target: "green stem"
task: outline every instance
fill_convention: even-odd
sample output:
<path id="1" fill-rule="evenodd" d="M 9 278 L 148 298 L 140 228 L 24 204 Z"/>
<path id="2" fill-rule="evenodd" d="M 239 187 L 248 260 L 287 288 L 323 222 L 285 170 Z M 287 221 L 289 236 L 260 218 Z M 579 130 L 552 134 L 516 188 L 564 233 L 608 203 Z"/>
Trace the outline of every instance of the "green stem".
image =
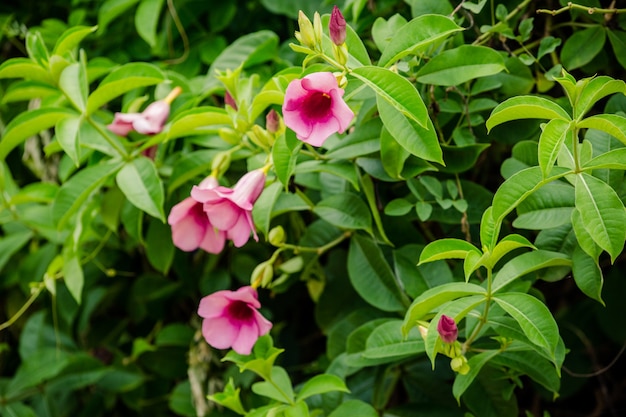
<path id="1" fill-rule="evenodd" d="M 513 18 L 516 15 L 524 8 L 532 2 L 532 0 L 524 0 L 509 13 L 503 20 L 503 22 L 507 22 Z M 479 36 L 473 43 L 475 45 L 480 45 L 484 42 L 491 38 L 494 34 L 494 32 L 486 32 Z"/>
<path id="2" fill-rule="evenodd" d="M 589 14 L 593 14 L 597 13 L 604 14 L 617 14 L 626 13 L 626 9 L 615 9 L 611 8 L 609 9 L 594 7 L 590 7 L 572 3 L 573 2 L 569 2 L 568 5 L 556 10 L 540 9 L 537 10 L 536 13 L 540 13 L 549 14 L 553 16 L 563 13 L 570 10 L 575 9 L 583 11 Z"/>
<path id="3" fill-rule="evenodd" d="M 101 135 L 118 153 L 124 160 L 128 157 L 128 153 L 126 149 L 123 144 L 118 141 L 113 139 L 108 132 L 104 131 L 99 123 L 94 122 L 90 117 L 87 117 L 88 122 L 98 131 Z"/>
<path id="4" fill-rule="evenodd" d="M 311 252 L 315 253 L 319 256 L 332 248 L 336 246 L 343 241 L 351 236 L 354 233 L 350 231 L 346 231 L 337 238 L 320 247 L 308 247 L 289 244 L 286 244 L 280 248 L 293 250 L 295 254 L 306 252 Z"/>
<path id="5" fill-rule="evenodd" d="M 44 283 L 39 283 L 39 284 L 32 293 L 30 297 L 18 311 L 8 320 L 0 325 L 0 331 L 1 331 L 9 327 L 23 315 L 36 299 L 42 291 L 44 287 Z"/>
<path id="6" fill-rule="evenodd" d="M 485 324 L 487 324 L 488 318 L 488 314 L 490 309 L 492 294 L 492 268 L 486 266 L 487 272 L 487 291 L 484 311 L 480 318 L 479 322 L 474 329 L 472 333 L 463 344 L 463 352 L 466 352 L 468 350 L 472 343 L 480 333 Z"/>

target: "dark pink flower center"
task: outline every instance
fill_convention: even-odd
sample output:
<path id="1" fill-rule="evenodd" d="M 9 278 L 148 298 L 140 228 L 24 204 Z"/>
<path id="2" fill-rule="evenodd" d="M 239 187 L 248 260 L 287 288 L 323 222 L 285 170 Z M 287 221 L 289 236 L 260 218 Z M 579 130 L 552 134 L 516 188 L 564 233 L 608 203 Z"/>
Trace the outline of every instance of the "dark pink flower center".
<path id="1" fill-rule="evenodd" d="M 234 301 L 228 305 L 227 310 L 228 315 L 232 318 L 239 321 L 246 321 L 252 318 L 254 313 L 252 309 L 247 302 L 236 300 L 238 301 Z"/>
<path id="2" fill-rule="evenodd" d="M 326 117 L 329 113 L 331 108 L 332 100 L 329 94 L 317 91 L 309 94 L 303 106 L 305 115 L 311 119 L 321 119 Z"/>

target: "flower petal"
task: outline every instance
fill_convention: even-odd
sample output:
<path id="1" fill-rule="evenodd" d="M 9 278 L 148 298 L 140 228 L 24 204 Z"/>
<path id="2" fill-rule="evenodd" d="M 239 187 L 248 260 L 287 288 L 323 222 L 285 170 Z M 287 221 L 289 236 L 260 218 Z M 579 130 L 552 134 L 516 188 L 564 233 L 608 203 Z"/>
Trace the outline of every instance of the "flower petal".
<path id="1" fill-rule="evenodd" d="M 197 314 L 201 317 L 206 318 L 215 318 L 224 316 L 226 309 L 231 302 L 230 298 L 227 296 L 233 292 L 226 290 L 222 290 L 203 297 L 200 301 Z"/>
<path id="2" fill-rule="evenodd" d="M 242 211 L 241 209 L 229 200 L 224 199 L 217 203 L 204 203 L 204 210 L 212 225 L 218 229 L 226 231 L 232 228 L 237 222 Z"/>
<path id="3" fill-rule="evenodd" d="M 254 320 L 249 320 L 251 321 L 242 322 L 237 336 L 232 344 L 232 349 L 236 352 L 242 355 L 249 355 L 251 352 L 254 345 L 258 339 L 260 335 L 258 326 Z"/>
<path id="4" fill-rule="evenodd" d="M 227 291 L 227 294 L 223 295 L 230 300 L 235 301 L 240 301 L 244 302 L 248 304 L 252 307 L 258 309 L 261 305 L 258 299 L 258 294 L 256 290 L 250 286 L 245 286 L 240 288 L 236 291 Z"/>
<path id="5" fill-rule="evenodd" d="M 236 247 L 241 247 L 246 244 L 249 239 L 251 230 L 253 230 L 247 218 L 251 216 L 246 212 L 239 216 L 235 224 L 232 225 L 227 231 L 227 235 L 228 239 L 232 240 Z"/>
<path id="6" fill-rule="evenodd" d="M 216 254 L 220 253 L 223 249 L 225 245 L 226 236 L 226 232 L 219 230 L 214 227 L 209 223 L 203 239 L 198 246 L 209 253 Z"/>
<path id="7" fill-rule="evenodd" d="M 205 339 L 209 345 L 219 349 L 225 349 L 231 347 L 240 334 L 240 326 L 233 323 L 228 317 L 219 317 L 217 318 L 212 318 L 204 319 L 202 325 L 202 332 Z"/>

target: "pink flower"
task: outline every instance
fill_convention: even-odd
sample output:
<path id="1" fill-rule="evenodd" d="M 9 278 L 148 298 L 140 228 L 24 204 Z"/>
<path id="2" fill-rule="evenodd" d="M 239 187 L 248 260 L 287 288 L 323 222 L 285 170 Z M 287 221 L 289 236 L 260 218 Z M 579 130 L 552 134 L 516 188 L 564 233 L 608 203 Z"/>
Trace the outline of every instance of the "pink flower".
<path id="1" fill-rule="evenodd" d="M 139 133 L 151 135 L 161 132 L 170 113 L 170 106 L 175 97 L 182 91 L 180 87 L 175 87 L 165 99 L 153 102 L 141 113 L 115 113 L 113 122 L 106 127 L 114 133 L 121 136 L 126 136 L 133 130 Z"/>
<path id="2" fill-rule="evenodd" d="M 256 290 L 248 285 L 235 291 L 218 291 L 201 299 L 198 310 L 198 315 L 204 318 L 202 325 L 202 333 L 208 344 L 219 349 L 225 349 L 231 347 L 236 352 L 242 355 L 249 355 L 255 343 L 259 337 L 268 333 L 272 327 L 272 323 L 266 319 L 256 310 L 260 308 Z"/>
<path id="3" fill-rule="evenodd" d="M 329 31 L 330 37 L 333 43 L 338 46 L 342 45 L 346 39 L 346 21 L 338 7 L 335 4 L 332 11 L 329 23 Z"/>
<path id="4" fill-rule="evenodd" d="M 301 79 L 294 80 L 289 84 L 285 93 L 285 99 L 283 107 L 283 114 L 285 125 L 295 131 L 297 138 L 314 146 L 321 146 L 330 135 L 337 132 L 342 133 L 346 130 L 354 117 L 354 113 L 342 99 L 344 92 L 338 85 L 337 80 L 331 72 L 320 72 L 307 75 Z"/>
<path id="5" fill-rule="evenodd" d="M 168 223 L 172 229 L 172 239 L 175 246 L 184 251 L 192 251 L 198 248 L 201 248 L 210 253 L 217 254 L 223 250 L 226 238 L 226 233 L 215 228 L 211 223 L 203 208 L 203 203 L 196 201 L 191 196 L 176 205 L 172 208 L 168 217 Z M 206 189 L 217 187 L 217 181 L 212 177 L 208 177 L 200 183 L 199 188 Z"/>
<path id="6" fill-rule="evenodd" d="M 444 343 L 452 343 L 456 341 L 458 336 L 458 329 L 454 319 L 446 315 L 442 315 L 439 321 L 437 326 L 437 330 L 441 338 Z"/>
<path id="7" fill-rule="evenodd" d="M 191 195 L 195 200 L 204 204 L 204 210 L 209 220 L 214 227 L 225 232 L 228 239 L 232 240 L 236 247 L 241 247 L 247 242 L 252 231 L 255 240 L 258 240 L 251 214 L 254 204 L 263 190 L 266 176 L 264 169 L 257 169 L 245 174 L 232 189 L 224 186 L 219 186 L 212 188 L 192 187 Z"/>

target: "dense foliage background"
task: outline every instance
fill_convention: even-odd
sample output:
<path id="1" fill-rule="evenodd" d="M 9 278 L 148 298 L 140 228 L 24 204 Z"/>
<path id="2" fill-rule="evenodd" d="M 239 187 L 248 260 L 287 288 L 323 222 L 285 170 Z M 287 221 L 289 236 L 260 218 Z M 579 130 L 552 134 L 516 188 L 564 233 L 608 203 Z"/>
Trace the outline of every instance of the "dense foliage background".
<path id="1" fill-rule="evenodd" d="M 52 129 L 35 129 L 13 148 L 3 148 L 0 169 L 0 364 L 0 416 L 96 416 L 237 415 L 205 397 L 221 392 L 231 377 L 247 408 L 259 407 L 267 402 L 249 389 L 258 376 L 222 359 L 226 352 L 210 348 L 200 335 L 199 298 L 215 291 L 249 285 L 254 269 L 276 251 L 267 238 L 270 228 L 282 225 L 291 244 L 322 250 L 284 252 L 274 264 L 274 281 L 259 290 L 263 314 L 273 322 L 273 345 L 284 350 L 275 361 L 287 371 L 294 387 L 325 371 L 343 377 L 350 392 L 311 396 L 311 404 L 329 416 L 344 401 L 355 399 L 371 405 L 380 416 L 612 416 L 625 414 L 626 362 L 621 354 L 626 346 L 624 256 L 618 253 L 597 255 L 601 273 L 594 270 L 584 293 L 572 276 L 571 262 L 547 260 L 544 268 L 523 273 L 528 292 L 544 301 L 555 318 L 567 352 L 558 381 L 531 373 L 534 365 L 501 361 L 484 369 L 457 404 L 451 388 L 456 375 L 439 356 L 434 371 L 426 354 L 413 354 L 384 339 L 379 347 L 399 350 L 374 356 L 354 356 L 376 347 L 368 337 L 382 323 L 401 324 L 410 301 L 429 288 L 464 280 L 463 262 L 445 259 L 416 267 L 424 245 L 442 238 L 460 238 L 481 245 L 481 219 L 504 180 L 525 167 L 537 165 L 537 145 L 543 120 L 520 118 L 488 129 L 485 123 L 498 104 L 517 96 L 545 97 L 570 110 L 565 91 L 555 80 L 565 68 L 577 81 L 598 74 L 624 81 L 626 73 L 626 17 L 621 13 L 588 12 L 585 7 L 616 8 L 619 2 L 587 0 L 570 9 L 565 1 L 348 0 L 338 5 L 372 61 L 377 63 L 403 23 L 427 14 L 452 15 L 463 30 L 451 35 L 444 47 L 451 50 L 467 45 L 484 45 L 500 56 L 475 65 L 500 66 L 484 73 L 469 64 L 481 57 L 464 56 L 469 66 L 456 71 L 424 73 L 422 57 L 402 56 L 396 70 L 417 85 L 439 138 L 446 166 L 411 155 L 390 163 L 401 150 L 382 147 L 375 100 L 347 87 L 347 94 L 358 103 L 358 125 L 377 126 L 377 134 L 354 134 L 329 140 L 327 157 L 340 162 L 332 168 L 299 162 L 283 196 L 275 186 L 263 213 L 254 213 L 261 239 L 216 255 L 176 250 L 163 215 L 211 170 L 214 157 L 248 132 L 222 128 L 187 134 L 160 143 L 153 165 L 166 191 L 161 206 L 151 212 L 130 202 L 113 180 L 90 176 L 83 185 L 94 192 L 68 194 L 60 207 L 58 195 L 79 168 L 93 166 L 109 154 L 95 142 L 73 157 L 59 144 Z M 276 75 L 297 77 L 305 56 L 289 47 L 298 28 L 298 12 L 328 14 L 334 4 L 325 1 L 55 0 L 0 3 L 0 132 L 4 141 L 11 122 L 31 109 L 64 105 L 54 91 L 35 80 L 20 80 L 3 62 L 55 50 L 59 38 L 71 27 L 86 27 L 74 58 L 86 63 L 89 90 L 94 90 L 106 75 L 129 63 L 151 63 L 155 75 L 128 70 L 124 77 L 163 77 L 183 86 L 183 95 L 172 107 L 172 118 L 198 106 L 224 107 L 225 87 L 214 71 L 241 68 L 240 105 L 253 98 Z M 519 205 L 503 223 L 502 234 L 518 233 L 538 247 L 571 257 L 578 246 L 569 220 L 574 202 L 573 192 L 557 187 Z M 104 101 L 101 118 L 109 123 L 113 113 L 163 97 L 155 80 Z M 400 309 L 383 307 L 360 277 L 380 278 L 389 272 L 403 289 Z M 626 98 L 618 88 L 594 102 L 589 114 L 624 114 Z M 232 184 L 255 164 L 254 151 L 233 152 L 225 180 Z M 621 137 L 589 129 L 587 140 L 603 152 L 624 147 Z M 623 169 L 615 164 L 598 175 L 625 201 Z M 347 220 L 337 220 L 338 202 L 313 207 L 317 202 L 348 190 L 354 193 L 340 202 L 354 208 Z M 80 295 L 62 279 L 68 259 L 75 259 L 82 271 Z M 295 149 L 287 132 L 285 153 Z M 280 103 L 268 102 L 264 108 L 280 109 Z M 358 269 L 368 259 L 372 270 Z"/>

